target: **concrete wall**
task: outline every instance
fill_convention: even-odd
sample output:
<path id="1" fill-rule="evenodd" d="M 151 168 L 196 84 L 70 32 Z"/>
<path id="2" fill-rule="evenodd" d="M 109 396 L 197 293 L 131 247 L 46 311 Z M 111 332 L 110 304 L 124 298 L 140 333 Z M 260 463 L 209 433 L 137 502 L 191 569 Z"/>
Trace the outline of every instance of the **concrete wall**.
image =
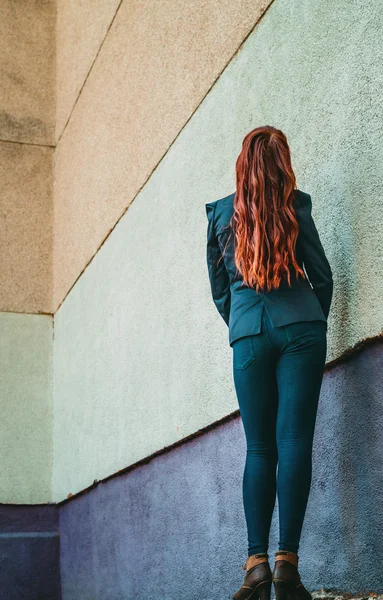
<path id="1" fill-rule="evenodd" d="M 53 176 L 52 172 L 53 156 L 53 149 L 48 147 L 17 143 L 0 143 L 1 218 L 0 223 L 0 271 L 1 275 L 0 296 L 0 310 L 9 312 L 30 313 L 52 312 L 53 271 L 52 255 L 53 251 Z"/>
<path id="2" fill-rule="evenodd" d="M 329 361 L 365 337 L 377 335 L 382 331 L 382 246 L 380 242 L 383 213 L 381 200 L 382 124 L 377 107 L 382 92 L 381 63 L 382 58 L 380 5 L 375 1 L 352 6 L 344 0 L 334 5 L 327 0 L 318 3 L 277 1 L 273 4 L 187 124 L 135 200 L 64 301 L 55 316 L 54 451 L 54 500 L 59 500 L 120 469 L 237 409 L 232 380 L 226 327 L 212 306 L 205 262 L 206 217 L 203 204 L 234 190 L 234 164 L 244 134 L 254 126 L 269 122 L 282 128 L 290 141 L 299 188 L 312 194 L 314 216 L 334 273 L 335 289 L 329 328 Z M 86 154 L 89 172 L 83 171 L 87 180 L 109 178 Z M 106 184 L 116 198 L 120 193 Z"/>
<path id="3" fill-rule="evenodd" d="M 57 97 L 56 108 L 56 140 L 58 141 L 63 133 L 80 94 L 109 30 L 111 24 L 116 14 L 120 0 L 83 0 L 79 2 L 75 0 L 67 0 L 63 2 L 57 2 L 57 20 L 55 46 L 56 52 L 56 93 Z"/>
<path id="4" fill-rule="evenodd" d="M 1 415 L 0 456 L 0 503 L 44 503 L 52 497 L 52 478 L 53 450 L 52 363 L 53 337 L 52 317 L 47 316 L 0 313 L 0 411 Z"/>
<path id="5" fill-rule="evenodd" d="M 59 306 L 69 290 L 140 189 L 251 28 L 255 24 L 270 0 L 211 0 L 207 3 L 194 0 L 188 2 L 148 0 L 131 1 L 123 0 L 101 46 L 56 149 L 55 188 L 54 311 Z M 91 28 L 70 50 L 69 43 L 90 12 L 90 3 L 86 2 L 80 10 L 74 2 L 59 11 L 58 30 L 59 40 L 65 37 L 64 48 L 58 55 L 59 86 L 58 125 L 59 131 L 90 61 L 85 55 L 92 57 L 116 3 L 98 2 L 104 8 L 96 13 L 92 2 Z M 81 49 L 85 57 L 74 58 Z"/>
<path id="6" fill-rule="evenodd" d="M 54 143 L 55 119 L 55 40 L 56 0 L 2 0 L 0 10 L 0 140 L 43 145 Z"/>
<path id="7" fill-rule="evenodd" d="M 22 506 L 16 506 L 0 505 L 0 599 L 5 600 L 61 600 L 60 566 L 59 509 L 55 505 Z"/>
<path id="8" fill-rule="evenodd" d="M 0 208 L 1 212 L 0 227 L 0 310 L 16 312 L 51 312 L 53 285 L 52 252 L 53 199 L 52 194 L 52 147 L 54 143 L 55 119 L 55 38 L 56 4 L 54 0 L 41 1 L 35 0 L 3 0 L 0 7 L 0 173 L 1 191 Z"/>
<path id="9" fill-rule="evenodd" d="M 0 7 L 0 302 L 0 449 L 1 456 L 0 479 L 0 502 L 35 503 L 46 501 L 52 498 L 53 427 L 52 396 L 53 319 L 51 314 L 53 291 L 53 154 L 55 123 L 55 41 L 56 3 L 52 0 L 18 0 L 3 0 Z M 1 575 L 5 573 L 2 562 Z M 16 585 L 14 593 L 20 591 Z"/>
<path id="10" fill-rule="evenodd" d="M 62 592 L 64 600 L 117 598 L 142 598 L 218 600 L 230 597 L 242 584 L 244 572 L 240 569 L 247 556 L 246 534 L 241 495 L 241 481 L 245 458 L 245 440 L 241 421 L 238 417 L 124 475 L 99 484 L 96 489 L 62 506 L 60 516 Z M 367 350 L 347 363 L 325 374 L 319 405 L 313 452 L 313 478 L 299 552 L 302 580 L 310 591 L 328 590 L 321 598 L 334 598 L 334 590 L 347 591 L 363 597 L 383 592 L 381 529 L 383 514 L 383 490 L 380 484 L 383 461 L 381 447 L 383 384 L 383 344 Z M 272 564 L 278 541 L 278 502 L 274 510 L 268 555 Z"/>

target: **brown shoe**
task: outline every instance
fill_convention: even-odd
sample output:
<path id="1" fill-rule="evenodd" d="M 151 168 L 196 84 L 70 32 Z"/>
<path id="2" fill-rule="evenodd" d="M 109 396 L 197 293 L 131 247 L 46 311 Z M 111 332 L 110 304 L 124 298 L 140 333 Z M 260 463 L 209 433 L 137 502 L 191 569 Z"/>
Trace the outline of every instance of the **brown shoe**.
<path id="1" fill-rule="evenodd" d="M 293 552 L 283 550 L 275 552 L 275 563 L 272 576 L 276 600 L 312 600 L 312 596 L 302 584 L 298 570 L 298 555 Z"/>
<path id="2" fill-rule="evenodd" d="M 268 560 L 268 555 L 264 553 L 261 553 L 250 556 L 242 567 L 246 572 L 244 582 L 239 590 L 233 595 L 232 600 L 270 600 L 272 580 L 272 575 Z"/>

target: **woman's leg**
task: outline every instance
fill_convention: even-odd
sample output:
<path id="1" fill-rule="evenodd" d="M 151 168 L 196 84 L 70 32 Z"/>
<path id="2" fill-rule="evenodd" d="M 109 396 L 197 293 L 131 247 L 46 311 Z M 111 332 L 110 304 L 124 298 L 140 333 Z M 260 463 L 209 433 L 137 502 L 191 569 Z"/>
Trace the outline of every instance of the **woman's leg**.
<path id="1" fill-rule="evenodd" d="M 280 530 L 279 549 L 297 553 L 312 480 L 312 448 L 318 403 L 325 364 L 327 344 L 326 337 L 326 324 L 322 321 L 292 323 L 284 327 L 286 342 L 277 364 L 277 376 L 279 395 L 277 422 L 278 468 L 277 479 L 277 489 L 279 509 L 279 522 Z"/>
<path id="2" fill-rule="evenodd" d="M 243 479 L 243 502 L 248 534 L 248 556 L 254 554 L 268 551 L 269 533 L 276 496 L 276 479 L 277 449 L 276 442 L 277 386 L 275 367 L 277 357 L 264 330 L 261 334 L 241 338 L 233 343 L 233 369 L 236 392 L 247 443 L 247 451 Z"/>

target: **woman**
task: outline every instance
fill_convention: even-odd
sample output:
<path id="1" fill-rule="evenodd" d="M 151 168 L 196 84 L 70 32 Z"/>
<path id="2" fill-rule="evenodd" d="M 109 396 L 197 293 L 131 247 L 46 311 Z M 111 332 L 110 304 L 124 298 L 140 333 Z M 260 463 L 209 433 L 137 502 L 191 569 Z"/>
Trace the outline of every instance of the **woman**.
<path id="1" fill-rule="evenodd" d="M 243 568 L 246 572 L 244 583 L 232 600 L 256 599 L 269 600 L 273 581 L 277 600 L 310 599 L 311 595 L 302 585 L 298 569 L 298 548 L 312 478 L 312 447 L 318 402 L 327 352 L 327 323 L 333 292 L 332 272 L 311 214 L 311 196 L 297 189 L 287 139 L 281 131 L 271 126 L 255 128 L 245 136 L 236 164 L 236 193 L 205 205 L 208 219 L 207 240 L 207 262 L 213 300 L 229 329 L 229 343 L 233 350 L 233 378 L 246 438 L 247 449 L 242 491 L 248 538 L 248 556 Z M 272 574 L 268 561 L 268 537 L 277 494 L 279 511 L 279 540 Z"/>

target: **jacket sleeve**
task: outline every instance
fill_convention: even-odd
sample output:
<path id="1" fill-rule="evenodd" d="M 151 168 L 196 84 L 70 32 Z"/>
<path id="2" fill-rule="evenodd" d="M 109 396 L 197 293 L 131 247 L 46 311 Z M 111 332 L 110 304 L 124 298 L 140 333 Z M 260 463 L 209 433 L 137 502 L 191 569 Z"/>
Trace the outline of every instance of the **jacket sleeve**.
<path id="1" fill-rule="evenodd" d="M 207 234 L 207 246 L 206 255 L 208 271 L 212 296 L 217 309 L 227 325 L 229 325 L 230 306 L 231 300 L 230 282 L 216 234 L 215 229 L 215 213 L 216 203 L 205 204 L 208 221 Z"/>
<path id="2" fill-rule="evenodd" d="M 304 194 L 303 199 L 301 196 L 296 212 L 299 225 L 299 233 L 297 241 L 297 250 L 299 250 L 303 260 L 305 269 L 312 287 L 318 298 L 325 316 L 328 317 L 332 300 L 333 290 L 333 280 L 332 271 L 323 247 L 315 224 L 312 215 L 312 203 L 310 194 Z"/>

